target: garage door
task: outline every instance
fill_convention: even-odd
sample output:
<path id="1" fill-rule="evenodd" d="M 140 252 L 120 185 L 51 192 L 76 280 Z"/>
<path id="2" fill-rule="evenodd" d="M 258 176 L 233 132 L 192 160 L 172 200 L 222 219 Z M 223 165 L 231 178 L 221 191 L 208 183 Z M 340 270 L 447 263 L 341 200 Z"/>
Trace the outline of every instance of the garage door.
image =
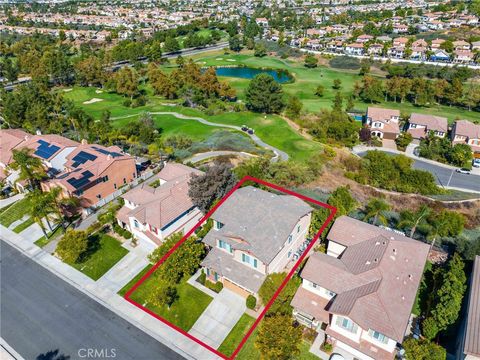
<path id="1" fill-rule="evenodd" d="M 229 289 L 242 296 L 246 298 L 250 293 L 237 285 L 226 279 L 224 277 L 223 282 L 224 287 Z"/>

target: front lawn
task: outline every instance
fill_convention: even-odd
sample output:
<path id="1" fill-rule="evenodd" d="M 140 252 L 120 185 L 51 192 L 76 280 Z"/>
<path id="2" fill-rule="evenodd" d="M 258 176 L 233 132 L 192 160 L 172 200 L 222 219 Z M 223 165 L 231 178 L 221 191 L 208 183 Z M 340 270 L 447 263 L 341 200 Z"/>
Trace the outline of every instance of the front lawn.
<path id="1" fill-rule="evenodd" d="M 177 290 L 178 298 L 168 310 L 168 306 L 156 306 L 148 303 L 148 298 L 150 295 L 152 285 L 157 279 L 154 273 L 131 294 L 130 298 L 140 304 L 144 306 L 158 315 L 186 331 L 189 331 L 194 324 L 212 300 L 214 299 L 187 283 L 186 279 L 181 281 L 177 286 Z"/>
<path id="2" fill-rule="evenodd" d="M 12 223 L 23 218 L 28 212 L 28 199 L 24 198 L 19 200 L 12 204 L 1 209 L 0 210 L 0 224 L 8 228 Z"/>
<path id="3" fill-rule="evenodd" d="M 20 224 L 16 226 L 13 230 L 15 233 L 19 233 L 21 232 L 30 226 L 34 223 L 34 220 L 32 218 L 28 218 L 27 220 Z"/>
<path id="4" fill-rule="evenodd" d="M 150 270 L 153 265 L 151 264 L 149 264 L 139 273 L 122 288 L 117 293 L 123 297 L 143 276 Z"/>
<path id="5" fill-rule="evenodd" d="M 242 316 L 227 336 L 218 349 L 222 353 L 228 356 L 232 354 L 248 331 L 256 319 L 245 313 Z"/>
<path id="6" fill-rule="evenodd" d="M 71 266 L 82 272 L 94 280 L 96 280 L 103 276 L 104 274 L 127 254 L 128 250 L 122 247 L 120 242 L 114 238 L 105 234 L 98 233 L 89 237 L 89 247 L 85 254 L 81 256 L 80 262 L 70 263 Z"/>

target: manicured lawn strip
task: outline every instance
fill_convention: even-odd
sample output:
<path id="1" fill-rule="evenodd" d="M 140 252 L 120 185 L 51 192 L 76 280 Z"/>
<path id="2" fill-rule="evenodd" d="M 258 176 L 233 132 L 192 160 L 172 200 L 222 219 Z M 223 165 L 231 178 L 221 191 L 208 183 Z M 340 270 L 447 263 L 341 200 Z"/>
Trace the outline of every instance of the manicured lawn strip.
<path id="1" fill-rule="evenodd" d="M 245 313 L 239 320 L 222 343 L 218 349 L 220 352 L 228 356 L 230 356 L 237 347 L 249 329 L 254 323 L 255 319 L 249 315 Z"/>
<path id="2" fill-rule="evenodd" d="M 21 232 L 30 226 L 34 223 L 34 220 L 32 218 L 28 218 L 27 220 L 20 224 L 16 226 L 13 230 L 15 233 L 19 233 Z"/>
<path id="3" fill-rule="evenodd" d="M 43 248 L 44 247 L 58 236 L 61 236 L 59 235 L 63 234 L 63 230 L 62 226 L 58 226 L 54 231 L 53 233 L 49 234 L 48 238 L 47 239 L 44 235 L 33 243 L 41 248 Z"/>
<path id="4" fill-rule="evenodd" d="M 209 296 L 187 283 L 186 280 L 182 280 L 177 286 L 177 292 L 179 297 L 169 310 L 167 306 L 156 306 L 148 303 L 148 298 L 150 295 L 152 285 L 157 279 L 154 273 L 131 294 L 130 298 L 140 304 L 144 306 L 158 315 L 186 331 L 190 330 L 193 325 L 213 299 Z"/>
<path id="5" fill-rule="evenodd" d="M 149 264 L 140 272 L 122 288 L 121 290 L 117 293 L 123 297 L 143 276 L 144 275 L 150 270 L 153 265 L 151 264 Z"/>
<path id="6" fill-rule="evenodd" d="M 4 210 L 0 210 L 0 222 L 3 226 L 8 227 L 15 221 L 20 219 L 28 213 L 28 199 L 24 198 L 19 200 Z"/>
<path id="7" fill-rule="evenodd" d="M 69 264 L 94 280 L 98 279 L 102 276 L 128 253 L 128 250 L 122 247 L 120 242 L 114 238 L 105 234 L 96 234 L 90 237 L 91 247 L 81 262 Z"/>

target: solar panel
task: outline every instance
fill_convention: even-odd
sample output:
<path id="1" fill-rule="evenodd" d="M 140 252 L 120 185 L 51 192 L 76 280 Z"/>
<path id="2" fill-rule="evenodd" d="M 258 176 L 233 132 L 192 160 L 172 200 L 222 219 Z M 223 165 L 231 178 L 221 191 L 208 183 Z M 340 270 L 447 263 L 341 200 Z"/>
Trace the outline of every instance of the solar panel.
<path id="1" fill-rule="evenodd" d="M 39 140 L 36 142 L 40 144 L 34 153 L 36 155 L 44 159 L 48 159 L 60 149 L 60 147 L 51 144 L 43 140 Z"/>
<path id="2" fill-rule="evenodd" d="M 93 161 L 98 157 L 94 155 L 86 152 L 84 151 L 80 151 L 79 153 L 72 158 L 73 164 L 72 162 L 72 167 L 76 168 L 77 167 L 82 164 L 86 163 L 88 161 Z"/>
<path id="3" fill-rule="evenodd" d="M 123 155 L 117 152 L 113 152 L 100 148 L 93 146 L 91 147 L 96 150 L 96 151 L 105 155 L 111 155 L 113 158 L 122 156 Z"/>
<path id="4" fill-rule="evenodd" d="M 89 183 L 89 179 L 94 176 L 90 171 L 87 170 L 81 173 L 82 176 L 79 178 L 71 178 L 66 181 L 71 185 L 77 190 L 83 187 Z"/>

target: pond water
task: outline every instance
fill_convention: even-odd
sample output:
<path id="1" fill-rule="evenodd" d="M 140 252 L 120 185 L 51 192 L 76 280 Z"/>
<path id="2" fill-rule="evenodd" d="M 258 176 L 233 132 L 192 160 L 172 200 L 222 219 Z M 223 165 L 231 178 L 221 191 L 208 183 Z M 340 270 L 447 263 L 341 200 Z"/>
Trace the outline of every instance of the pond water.
<path id="1" fill-rule="evenodd" d="M 233 77 L 252 79 L 257 75 L 262 73 L 266 73 L 272 76 L 276 81 L 280 83 L 284 83 L 291 82 L 293 79 L 289 73 L 283 70 L 268 69 L 264 69 L 245 67 L 216 67 L 216 73 L 218 76 Z"/>

